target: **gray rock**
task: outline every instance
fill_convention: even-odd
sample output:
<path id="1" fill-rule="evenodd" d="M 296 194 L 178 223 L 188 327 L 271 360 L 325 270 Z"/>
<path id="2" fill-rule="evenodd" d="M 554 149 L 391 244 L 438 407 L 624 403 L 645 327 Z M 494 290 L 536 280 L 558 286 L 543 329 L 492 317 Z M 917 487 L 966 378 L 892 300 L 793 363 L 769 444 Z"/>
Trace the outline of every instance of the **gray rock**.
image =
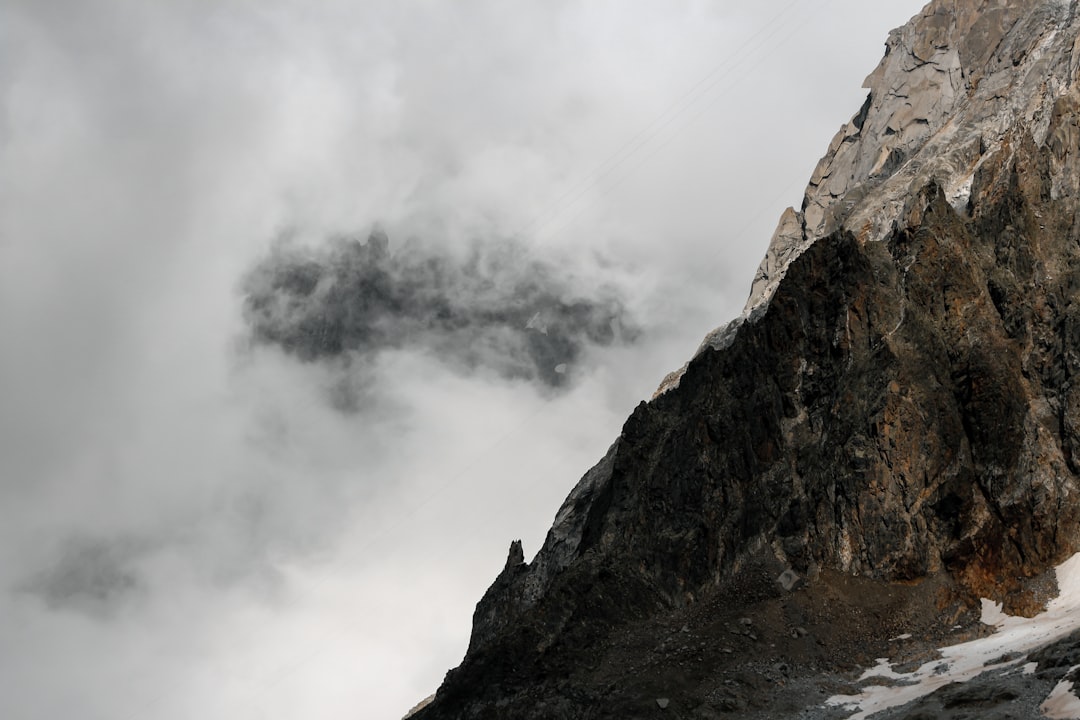
<path id="1" fill-rule="evenodd" d="M 791 591 L 798 583 L 801 579 L 799 575 L 789 568 L 788 567 L 776 580 L 785 591 Z"/>

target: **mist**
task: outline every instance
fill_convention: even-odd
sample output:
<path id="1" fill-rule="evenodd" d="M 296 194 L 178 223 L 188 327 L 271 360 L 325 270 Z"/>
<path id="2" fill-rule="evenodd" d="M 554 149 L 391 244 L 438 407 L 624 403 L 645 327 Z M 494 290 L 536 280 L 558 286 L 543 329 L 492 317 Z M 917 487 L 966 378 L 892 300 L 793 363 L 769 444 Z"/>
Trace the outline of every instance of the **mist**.
<path id="1" fill-rule="evenodd" d="M 27 1 L 0 6 L 0 696 L 3 718 L 397 718 L 433 690 L 466 650 L 472 607 L 501 568 L 513 539 L 535 554 L 563 497 L 613 441 L 630 410 L 687 359 L 705 333 L 739 313 L 780 211 L 799 202 L 806 180 L 836 129 L 859 109 L 888 31 L 919 10 L 920 2 L 625 3 L 217 2 Z"/>
<path id="2" fill-rule="evenodd" d="M 377 385 L 370 366 L 383 350 L 405 348 L 438 356 L 440 362 L 470 373 L 488 369 L 505 378 L 529 380 L 554 389 L 568 384 L 590 346 L 602 347 L 634 341 L 639 333 L 615 284 L 596 286 L 579 280 L 585 269 L 582 263 L 539 258 L 527 245 L 511 240 L 472 240 L 459 258 L 443 246 L 414 241 L 392 253 L 386 233 L 376 230 L 363 242 L 355 238 L 337 237 L 313 253 L 279 244 L 245 279 L 244 315 L 254 344 L 276 346 L 305 361 L 339 362 L 344 387 Z M 342 408 L 364 404 L 354 393 L 341 392 L 335 397 Z M 584 276 L 611 274 L 596 269 Z"/>

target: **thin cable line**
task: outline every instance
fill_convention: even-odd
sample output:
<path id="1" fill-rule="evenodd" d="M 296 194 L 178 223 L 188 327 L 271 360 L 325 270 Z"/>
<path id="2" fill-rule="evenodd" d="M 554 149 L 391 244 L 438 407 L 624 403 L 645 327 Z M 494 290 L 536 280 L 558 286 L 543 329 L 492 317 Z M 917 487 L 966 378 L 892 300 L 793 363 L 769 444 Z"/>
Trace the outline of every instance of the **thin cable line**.
<path id="1" fill-rule="evenodd" d="M 716 82 L 711 83 L 702 90 L 698 90 L 734 60 L 735 68 L 742 62 L 742 51 L 773 25 L 793 7 L 804 0 L 793 0 L 769 20 L 756 32 L 748 38 L 726 58 L 643 128 L 597 166 L 594 170 L 555 199 L 550 206 L 512 234 L 511 237 L 519 238 L 539 225 L 540 229 L 562 210 L 563 206 L 572 206 L 585 193 L 636 153 L 696 101 L 693 97 L 708 91 Z M 571 199 L 564 203 L 565 198 L 572 195 Z M 674 114 L 667 118 L 677 108 Z"/>
<path id="2" fill-rule="evenodd" d="M 609 195 L 631 177 L 650 160 L 671 144 L 676 139 L 682 135 L 693 121 L 699 118 L 710 108 L 724 96 L 721 94 L 705 105 L 701 107 L 678 128 L 613 182 L 598 193 L 584 206 L 549 232 L 545 233 L 541 232 L 554 218 L 538 227 L 534 234 L 536 238 L 552 238 L 564 231 L 583 215 L 586 210 L 597 201 Z M 743 75 L 737 77 L 728 85 L 723 88 L 725 92 L 735 88 L 747 78 Z M 782 43 L 796 33 L 802 25 L 797 25 L 781 38 Z M 686 106 L 680 114 L 704 99 L 705 95 L 699 95 L 692 105 Z M 565 209 L 572 207 L 583 196 L 579 195 L 572 201 L 566 204 Z M 710 89 L 715 88 L 716 84 L 727 77 L 726 75 L 710 85 Z M 739 62 L 748 60 L 750 56 L 743 56 Z M 772 33 L 766 39 L 772 38 L 776 33 Z M 828 5 L 836 0 L 827 0 Z M 596 187 L 598 182 L 588 188 Z M 761 49 L 760 44 L 755 50 Z"/>

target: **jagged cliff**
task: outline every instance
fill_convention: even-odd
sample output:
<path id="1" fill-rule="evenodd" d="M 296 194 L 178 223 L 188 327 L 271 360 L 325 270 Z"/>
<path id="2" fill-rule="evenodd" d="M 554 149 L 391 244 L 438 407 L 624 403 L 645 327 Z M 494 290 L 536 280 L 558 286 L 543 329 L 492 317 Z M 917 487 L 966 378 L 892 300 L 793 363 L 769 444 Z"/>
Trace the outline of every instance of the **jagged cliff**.
<path id="1" fill-rule="evenodd" d="M 708 336 L 697 355 L 634 411 L 610 450 L 569 495 L 536 559 L 526 565 L 520 544 L 512 545 L 507 565 L 477 606 L 469 652 L 419 718 L 642 717 L 676 707 L 688 718 L 727 712 L 794 717 L 801 706 L 791 690 L 859 663 L 905 622 L 933 639 L 940 626 L 969 622 L 980 597 L 1002 600 L 1007 610 L 1031 614 L 1052 594 L 1045 572 L 1080 548 L 1080 316 L 1080 14 L 1074 1 L 937 0 L 888 39 L 886 57 L 869 78 L 866 104 L 837 135 L 811 178 L 801 210 L 785 212 L 756 278 L 743 316 Z M 738 674 L 755 663 L 784 667 L 776 681 L 759 684 Z M 757 644 L 726 648 L 725 633 Z M 679 652 L 662 651 L 672 636 Z"/>

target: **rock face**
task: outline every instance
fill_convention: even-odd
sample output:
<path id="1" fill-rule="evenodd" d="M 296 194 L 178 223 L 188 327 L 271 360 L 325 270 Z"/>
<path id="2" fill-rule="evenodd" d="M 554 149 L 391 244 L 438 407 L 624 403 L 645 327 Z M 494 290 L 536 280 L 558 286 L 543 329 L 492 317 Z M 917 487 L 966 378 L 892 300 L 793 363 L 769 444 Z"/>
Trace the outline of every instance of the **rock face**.
<path id="1" fill-rule="evenodd" d="M 912 22 L 889 35 L 884 59 L 863 84 L 870 92 L 861 110 L 837 133 L 809 181 L 801 210 L 785 212 L 756 276 L 747 308 L 748 312 L 768 299 L 793 259 L 814 242 L 842 228 L 864 239 L 883 240 L 909 208 L 911 198 L 931 181 L 942 188 L 953 206 L 962 211 L 969 198 L 974 174 L 988 157 L 1013 153 L 1007 142 L 1023 126 L 1038 146 L 1047 142 L 1057 102 L 1070 93 L 1080 59 L 1074 53 L 1076 29 L 1073 5 L 1062 1 L 941 0 L 929 4 Z M 1075 184 L 1075 174 L 1062 165 L 1052 174 L 1056 192 Z"/>
<path id="2" fill-rule="evenodd" d="M 801 211 L 786 212 L 756 279 L 743 317 L 712 334 L 692 361 L 631 415 L 609 452 L 569 495 L 536 559 L 526 565 L 519 544 L 477 609 L 469 652 L 418 718 L 566 718 L 647 717 L 660 712 L 655 698 L 669 699 L 672 716 L 796 717 L 863 653 L 888 642 L 887 633 L 918 626 L 928 642 L 956 622 L 964 626 L 980 596 L 1001 600 L 1012 612 L 1031 613 L 1046 599 L 1037 578 L 1080 546 L 1080 286 L 1080 14 L 1075 2 L 938 0 L 889 38 L 885 59 L 867 81 L 870 93 L 861 111 L 838 134 L 811 179 Z M 1018 702 L 1023 692 L 943 695 L 935 705 Z M 829 645 L 838 624 L 853 646 Z M 678 622 L 694 642 L 679 641 Z"/>

